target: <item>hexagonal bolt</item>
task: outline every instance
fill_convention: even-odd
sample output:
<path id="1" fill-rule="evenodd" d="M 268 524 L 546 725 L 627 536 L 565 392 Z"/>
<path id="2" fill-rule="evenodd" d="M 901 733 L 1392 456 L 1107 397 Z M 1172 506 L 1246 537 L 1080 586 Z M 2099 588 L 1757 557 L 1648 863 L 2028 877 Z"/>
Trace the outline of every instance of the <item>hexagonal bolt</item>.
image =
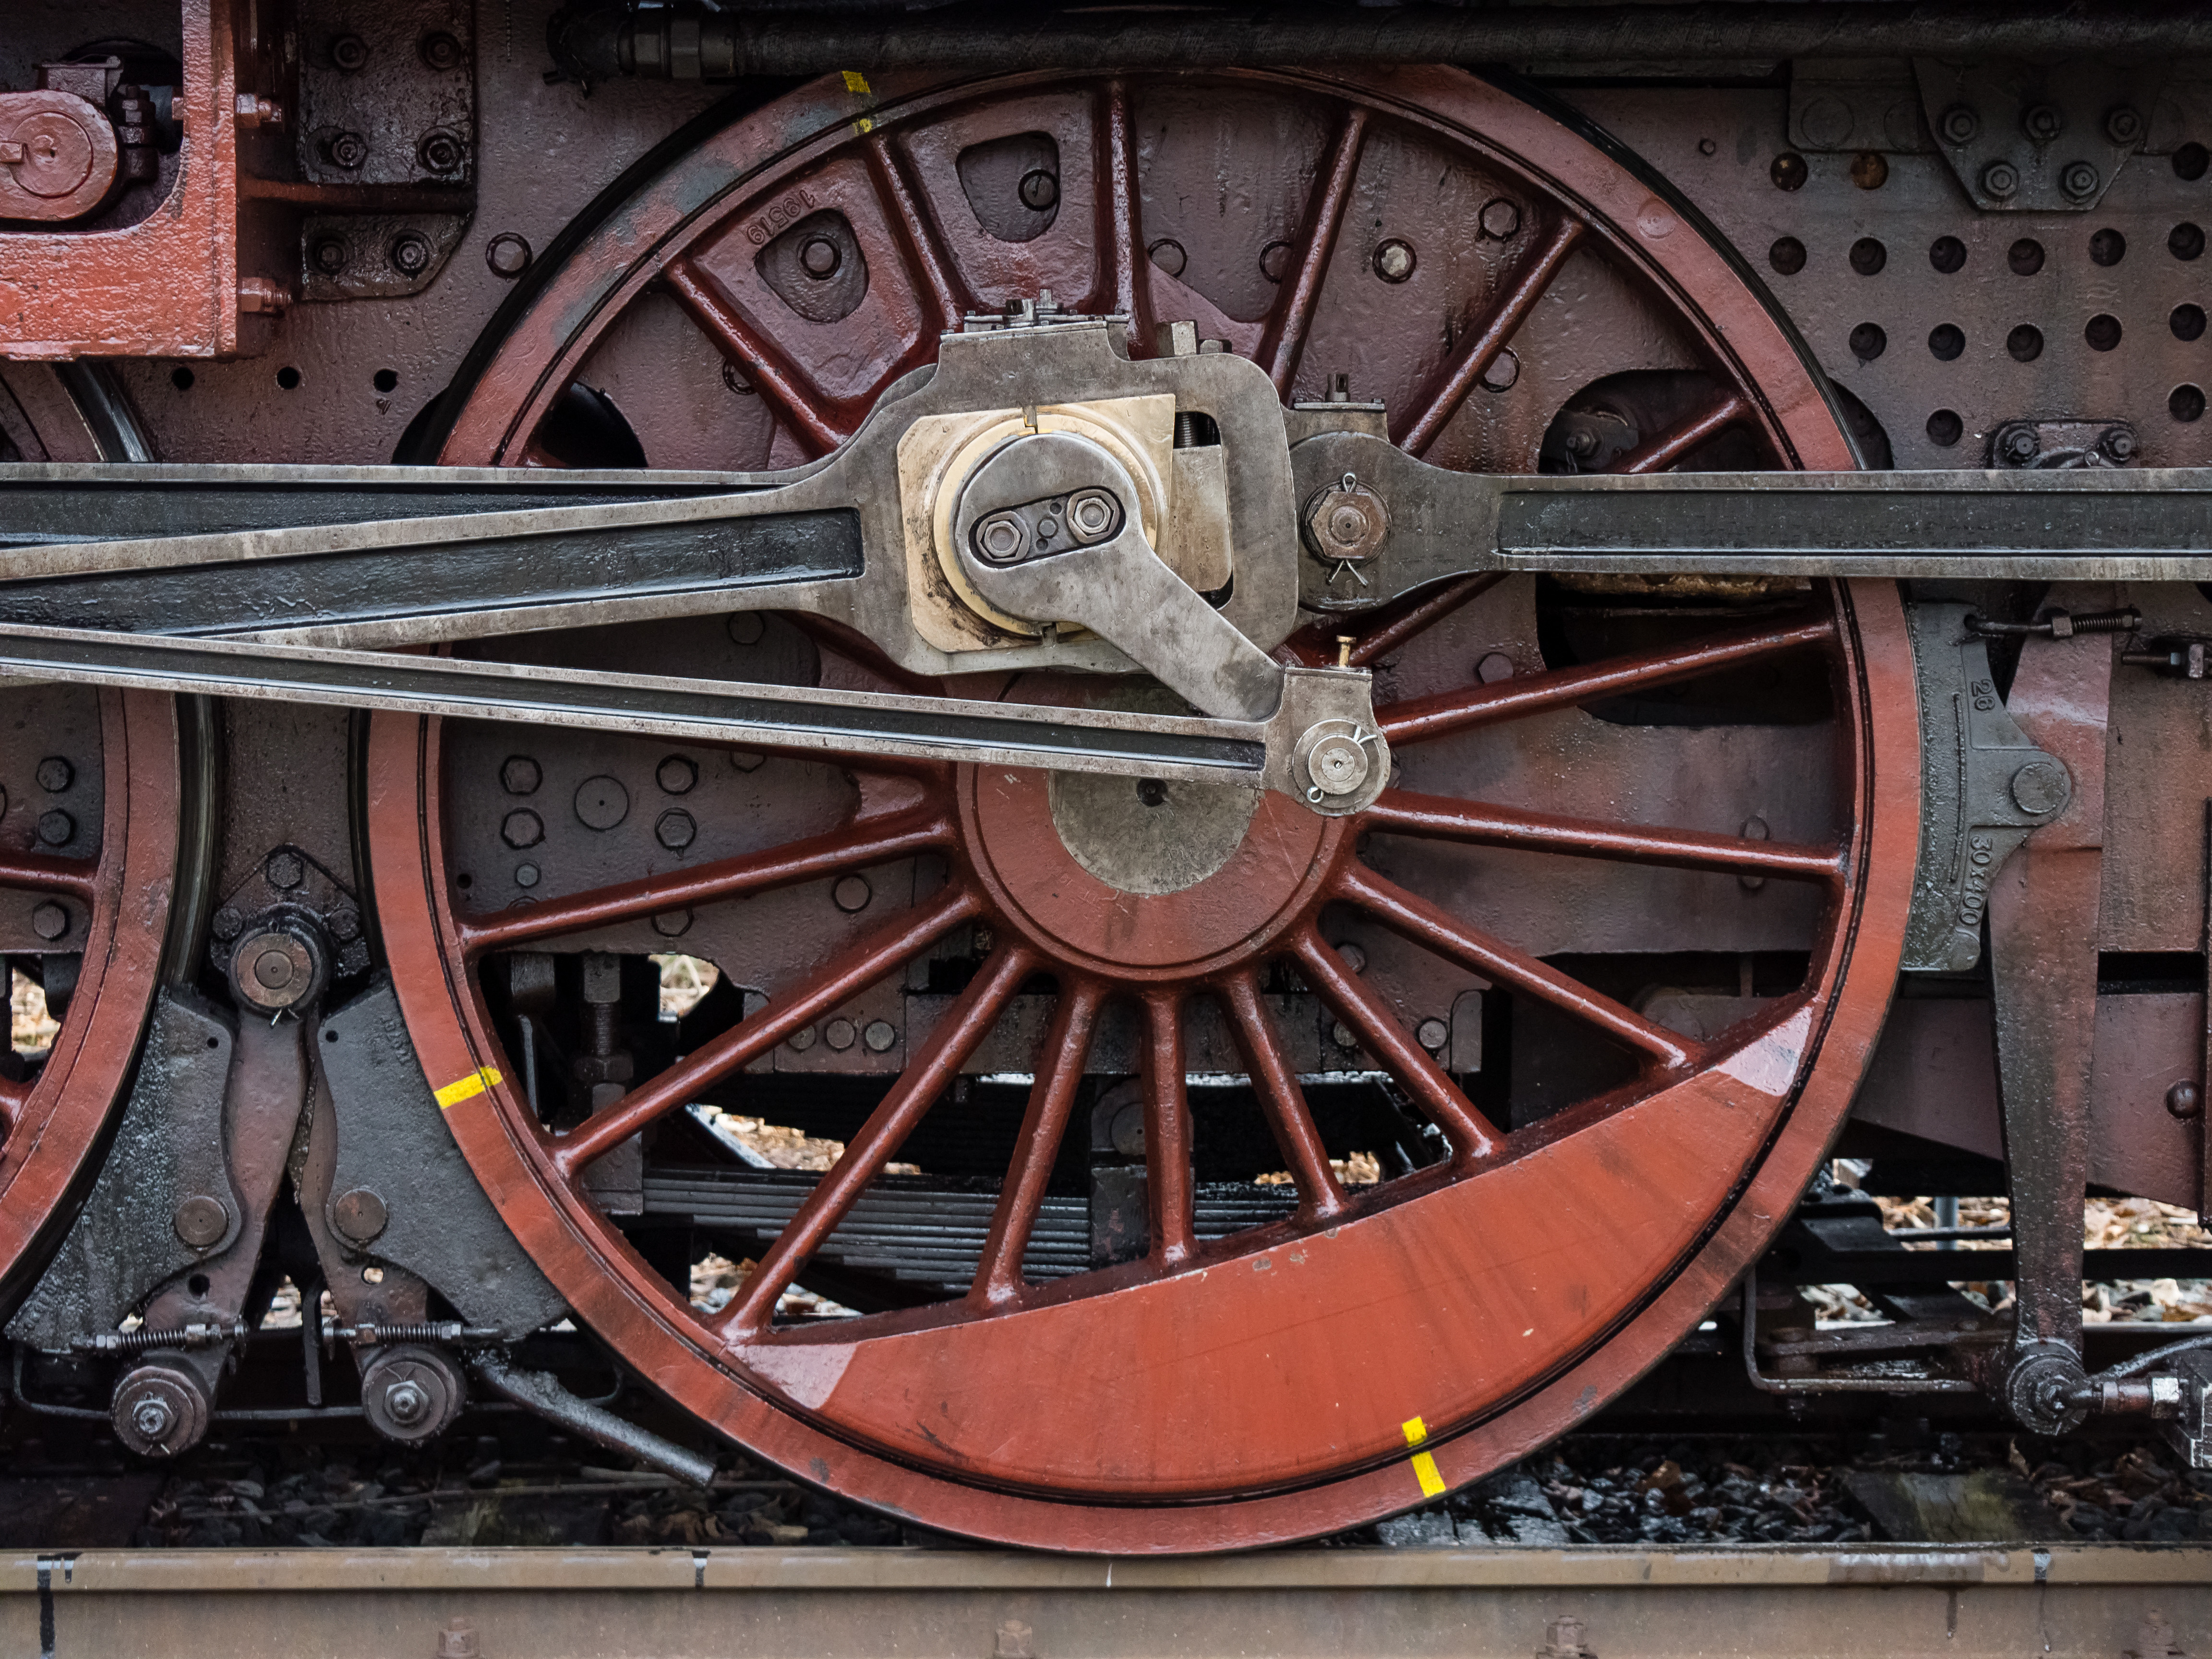
<path id="1" fill-rule="evenodd" d="M 971 536 L 976 555 L 992 564 L 1007 564 L 1018 562 L 1029 549 L 1029 529 L 1018 514 L 1011 511 L 1002 511 L 988 515 L 975 526 Z"/>
<path id="2" fill-rule="evenodd" d="M 60 903 L 50 901 L 39 903 L 32 912 L 33 930 L 41 939 L 50 943 L 60 940 L 70 932 L 70 922 L 68 912 Z"/>
<path id="3" fill-rule="evenodd" d="M 404 231 L 394 236 L 388 246 L 386 258 L 392 268 L 404 277 L 411 278 L 422 276 L 429 270 L 435 255 L 435 250 L 428 238 L 418 232 Z"/>
<path id="4" fill-rule="evenodd" d="M 49 793 L 59 793 L 70 788 L 74 781 L 75 768 L 67 758 L 58 756 L 50 756 L 41 760 L 35 769 L 34 777 L 40 787 Z"/>
<path id="5" fill-rule="evenodd" d="M 244 917 L 234 907 L 224 906 L 218 908 L 210 921 L 211 933 L 217 941 L 227 944 L 234 939 L 244 927 Z"/>
<path id="6" fill-rule="evenodd" d="M 1310 550 L 1327 562 L 1355 562 L 1370 558 L 1379 552 L 1388 534 L 1389 514 L 1382 499 L 1370 489 L 1358 483 L 1354 475 L 1346 474 L 1340 483 L 1320 490 L 1309 501 L 1302 520 L 1303 534 Z"/>
<path id="7" fill-rule="evenodd" d="M 2105 133 L 2108 141 L 2117 146 L 2130 147 L 2142 140 L 2146 131 L 2145 122 L 2140 112 L 2131 106 L 2122 104 L 2114 106 L 2106 112 L 2103 124 Z"/>
<path id="8" fill-rule="evenodd" d="M 1118 500 L 1108 490 L 1093 488 L 1079 490 L 1068 496 L 1064 517 L 1071 537 L 1080 544 L 1090 545 L 1106 539 L 1116 532 L 1121 514 Z"/>
<path id="9" fill-rule="evenodd" d="M 1960 103 L 1947 107 L 1939 117 L 1936 124 L 1939 138 L 1948 146 L 1959 147 L 1972 143 L 1981 130 L 1981 119 L 1978 111 L 1969 105 Z"/>
<path id="10" fill-rule="evenodd" d="M 2022 112 L 2021 124 L 2022 133 L 2033 143 L 2046 144 L 2056 140 L 2064 131 L 2065 121 L 2063 112 L 2050 103 L 2038 103 L 2027 106 Z"/>
<path id="11" fill-rule="evenodd" d="M 385 1390 L 382 1403 L 384 1410 L 392 1421 L 404 1427 L 410 1427 L 420 1422 L 430 1410 L 431 1403 L 428 1395 L 420 1383 L 411 1378 L 397 1381 Z"/>
<path id="12" fill-rule="evenodd" d="M 460 67 L 465 54 L 456 37 L 448 33 L 439 31 L 424 34 L 419 45 L 419 54 L 425 66 L 437 72 L 447 72 Z"/>
<path id="13" fill-rule="evenodd" d="M 334 167 L 345 171 L 357 171 L 364 166 L 369 155 L 369 143 L 365 135 L 354 131 L 342 131 L 331 135 L 322 145 L 325 158 Z"/>
<path id="14" fill-rule="evenodd" d="M 2075 161 L 2062 169 L 2059 178 L 2060 189 L 2072 200 L 2085 200 L 2095 195 L 2102 181 L 2099 169 L 2087 161 Z"/>
<path id="15" fill-rule="evenodd" d="M 543 841 L 544 833 L 543 820 L 534 811 L 526 808 L 517 808 L 508 812 L 502 821 L 501 832 L 502 842 L 510 848 L 520 850 L 536 846 Z"/>
<path id="16" fill-rule="evenodd" d="M 1486 202 L 1480 212 L 1478 222 L 1480 234 L 1492 240 L 1506 240 L 1517 234 L 1522 226 L 1522 211 L 1518 204 L 1509 198 L 1497 198 Z"/>
<path id="17" fill-rule="evenodd" d="M 264 877 L 270 885 L 281 890 L 289 890 L 298 887 L 305 878 L 305 862 L 298 854 L 287 850 L 279 850 L 270 855 L 264 864 Z"/>
<path id="18" fill-rule="evenodd" d="M 1385 240 L 1378 246 L 1373 257 L 1373 268 L 1377 276 L 1385 282 L 1395 284 L 1405 282 L 1413 274 L 1417 263 L 1415 252 L 1410 244 L 1401 239 Z"/>
<path id="19" fill-rule="evenodd" d="M 2018 193 L 2021 182 L 2018 169 L 2008 161 L 1993 161 L 1984 168 L 1980 180 L 1983 191 L 1993 199 L 2008 200 Z"/>
<path id="20" fill-rule="evenodd" d="M 317 240 L 310 252 L 310 258 L 315 268 L 325 276 L 334 277 L 343 273 L 349 262 L 349 253 L 345 242 L 338 237 L 325 237 Z"/>
<path id="21" fill-rule="evenodd" d="M 510 794 L 524 796 L 535 793 L 542 782 L 542 769 L 535 759 L 526 756 L 509 756 L 502 763 L 500 775 L 503 788 Z"/>
<path id="22" fill-rule="evenodd" d="M 656 772 L 656 780 L 664 792 L 678 795 L 689 793 L 696 784 L 698 775 L 696 763 L 686 757 L 672 754 L 660 762 Z"/>
<path id="23" fill-rule="evenodd" d="M 334 37 L 330 45 L 330 55 L 333 66 L 343 74 L 357 73 L 368 62 L 369 50 L 365 42 L 356 34 L 346 33 Z"/>
<path id="24" fill-rule="evenodd" d="M 55 808 L 41 815 L 37 823 L 37 834 L 40 842 L 50 847 L 61 847 L 70 842 L 76 834 L 76 823 L 70 813 Z"/>
<path id="25" fill-rule="evenodd" d="M 449 173 L 459 170 L 466 158 L 466 149 L 456 134 L 442 131 L 434 131 L 420 139 L 416 149 L 417 161 L 425 171 L 438 173 Z"/>
<path id="26" fill-rule="evenodd" d="M 672 851 L 681 851 L 688 848 L 696 838 L 696 823 L 691 814 L 681 808 L 672 808 L 661 814 L 655 823 L 655 838 L 662 847 Z"/>

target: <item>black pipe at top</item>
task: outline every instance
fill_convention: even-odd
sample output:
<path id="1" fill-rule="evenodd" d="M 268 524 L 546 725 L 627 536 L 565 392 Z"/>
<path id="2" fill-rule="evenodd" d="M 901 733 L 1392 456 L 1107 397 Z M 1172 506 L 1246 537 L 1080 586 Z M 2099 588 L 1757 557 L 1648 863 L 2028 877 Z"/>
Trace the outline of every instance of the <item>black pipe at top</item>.
<path id="1" fill-rule="evenodd" d="M 739 0 L 726 9 L 680 0 L 665 5 L 578 4 L 554 15 L 548 39 L 562 70 L 586 82 L 623 76 L 710 81 L 917 69 L 994 72 L 1109 66 L 1131 70 L 1345 64 L 1771 63 L 1812 56 L 2150 61 L 2212 54 L 2212 7 L 2197 0 L 1716 0 L 1690 4 L 1371 6 L 1304 0 L 1285 4 L 1088 6 L 1066 9 L 986 0 L 915 11 L 888 0 Z"/>

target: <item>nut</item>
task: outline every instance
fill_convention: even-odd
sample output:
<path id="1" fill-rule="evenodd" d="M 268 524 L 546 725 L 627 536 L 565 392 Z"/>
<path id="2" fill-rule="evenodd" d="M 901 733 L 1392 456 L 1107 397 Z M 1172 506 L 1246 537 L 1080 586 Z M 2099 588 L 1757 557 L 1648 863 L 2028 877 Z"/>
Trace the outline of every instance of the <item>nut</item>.
<path id="1" fill-rule="evenodd" d="M 502 787 L 509 794 L 527 795 L 536 792 L 542 781 L 542 769 L 532 757 L 518 755 L 510 757 L 501 764 L 501 777 Z"/>
<path id="2" fill-rule="evenodd" d="M 1479 214 L 1479 229 L 1484 237 L 1505 241 L 1518 234 L 1522 221 L 1520 206 L 1510 198 L 1498 198 L 1486 203 Z"/>
<path id="3" fill-rule="evenodd" d="M 689 847 L 696 837 L 696 824 L 690 813 L 680 808 L 672 808 L 661 814 L 655 824 L 655 837 L 662 847 L 672 851 L 681 851 Z"/>
<path id="4" fill-rule="evenodd" d="M 74 769 L 70 762 L 64 757 L 53 756 L 40 760 L 33 775 L 40 787 L 50 793 L 58 793 L 69 789 L 74 780 Z"/>
<path id="5" fill-rule="evenodd" d="M 686 757 L 673 754 L 664 758 L 657 768 L 656 779 L 664 793 L 680 795 L 690 792 L 696 785 L 698 772 L 696 763 Z"/>
<path id="6" fill-rule="evenodd" d="M 1395 284 L 1405 282 L 1413 274 L 1417 262 L 1415 252 L 1410 244 L 1400 239 L 1389 239 L 1379 245 L 1374 255 L 1373 266 L 1376 275 L 1384 282 Z"/>
<path id="7" fill-rule="evenodd" d="M 1981 185 L 1984 193 L 1994 199 L 2008 200 L 2018 192 L 2021 182 L 2018 171 L 2010 162 L 1995 160 L 1987 165 L 1981 174 Z"/>
<path id="8" fill-rule="evenodd" d="M 1955 103 L 1943 111 L 1937 122 L 1938 134 L 1945 143 L 1955 147 L 1969 144 L 1978 137 L 1982 124 L 1978 113 L 1972 106 Z"/>
<path id="9" fill-rule="evenodd" d="M 2108 141 L 2118 146 L 2131 147 L 2142 140 L 2145 132 L 2145 124 L 2140 112 L 2131 106 L 2118 105 L 2107 111 L 2104 119 L 2104 130 Z"/>
<path id="10" fill-rule="evenodd" d="M 466 158 L 466 150 L 459 136 L 440 129 L 425 135 L 417 144 L 416 157 L 424 171 L 438 173 L 449 173 L 459 170 Z"/>
<path id="11" fill-rule="evenodd" d="M 37 834 L 40 842 L 50 847 L 65 846 L 76 835 L 76 824 L 72 815 L 56 808 L 42 814 L 37 822 Z"/>
<path id="12" fill-rule="evenodd" d="M 298 887 L 305 878 L 304 860 L 295 853 L 280 850 L 267 859 L 264 872 L 270 885 L 281 890 L 289 890 Z"/>
<path id="13" fill-rule="evenodd" d="M 2032 143 L 2039 144 L 2050 143 L 2063 133 L 2065 125 L 2063 114 L 2056 106 L 2044 103 L 2029 106 L 2021 115 L 2021 130 Z"/>
<path id="14" fill-rule="evenodd" d="M 1389 513 L 1382 497 L 1347 473 L 1339 484 L 1322 489 L 1309 501 L 1303 517 L 1304 537 L 1312 551 L 1329 563 L 1370 559 L 1380 551 L 1389 531 Z"/>
<path id="15" fill-rule="evenodd" d="M 518 808 L 507 814 L 501 824 L 501 840 L 510 848 L 520 850 L 537 845 L 544 840 L 544 823 L 538 814 L 526 808 Z"/>
<path id="16" fill-rule="evenodd" d="M 2084 200 L 2094 195 L 2100 185 L 2101 178 L 2098 169 L 2087 161 L 2078 161 L 2066 166 L 2061 172 L 2059 180 L 2061 189 L 2069 198 L 2076 200 Z"/>
<path id="17" fill-rule="evenodd" d="M 435 251 L 429 239 L 418 231 L 402 231 L 393 237 L 387 248 L 387 259 L 392 267 L 403 276 L 410 278 L 422 275 L 429 269 L 435 256 Z"/>
<path id="18" fill-rule="evenodd" d="M 348 252 L 344 240 L 337 237 L 325 237 L 317 240 L 311 251 L 311 258 L 317 270 L 325 276 L 335 276 L 343 272 L 348 262 Z"/>
<path id="19" fill-rule="evenodd" d="M 364 166 L 370 149 L 366 137 L 357 131 L 342 131 L 332 135 L 323 145 L 325 155 L 332 166 L 346 171 L 356 171 Z"/>
<path id="20" fill-rule="evenodd" d="M 534 257 L 533 250 L 526 239 L 514 233 L 503 233 L 490 239 L 486 246 L 485 255 L 488 266 L 495 275 L 503 279 L 514 280 L 527 270 Z"/>

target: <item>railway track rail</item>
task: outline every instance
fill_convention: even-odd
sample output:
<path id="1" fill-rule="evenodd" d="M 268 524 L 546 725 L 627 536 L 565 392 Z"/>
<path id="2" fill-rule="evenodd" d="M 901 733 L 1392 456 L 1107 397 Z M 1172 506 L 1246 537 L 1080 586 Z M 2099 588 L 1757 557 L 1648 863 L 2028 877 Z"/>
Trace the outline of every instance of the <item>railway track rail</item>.
<path id="1" fill-rule="evenodd" d="M 1285 1551 L 1233 1560 L 1063 1559 L 979 1551 L 482 1550 L 90 1552 L 0 1557 L 0 1639 L 14 1652 L 132 1659 L 203 1649 L 258 1659 L 313 1653 L 332 1659 L 597 1659 L 649 1653 L 655 1659 L 843 1659 L 896 1655 L 964 1659 L 1209 1659 L 1234 1655 L 1335 1653 L 1656 1659 L 1713 1655 L 1894 1655 L 1899 1659 L 2012 1659 L 2027 1653 L 2073 1659 L 2169 1659 L 2212 1626 L 2208 1552 L 2197 1547 L 2057 1547 L 1875 1546 L 1829 1552 L 1774 1547 Z"/>

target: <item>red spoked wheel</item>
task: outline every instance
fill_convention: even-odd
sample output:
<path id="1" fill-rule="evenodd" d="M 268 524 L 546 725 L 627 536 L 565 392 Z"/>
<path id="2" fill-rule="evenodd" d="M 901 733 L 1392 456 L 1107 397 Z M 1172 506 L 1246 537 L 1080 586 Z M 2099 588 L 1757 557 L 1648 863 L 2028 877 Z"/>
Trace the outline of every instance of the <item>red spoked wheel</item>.
<path id="1" fill-rule="evenodd" d="M 0 736 L 0 945 L 9 968 L 39 987 L 56 1030 L 21 1019 L 0 1069 L 0 1306 L 11 1311 L 68 1221 L 70 1206 L 124 1089 L 161 979 L 165 936 L 179 874 L 183 799 L 177 707 L 170 698 L 53 684 L 7 688 Z M 16 364 L 0 375 L 0 460 L 100 461 L 90 410 L 45 366 Z"/>
<path id="2" fill-rule="evenodd" d="M 1058 1549 L 1188 1552 L 1283 1541 L 1371 1519 L 1485 1474 L 1596 1409 L 1674 1344 L 1742 1270 L 1808 1178 L 1846 1109 L 1893 982 L 1917 838 L 1917 738 L 1900 606 L 1886 585 L 1699 590 L 1650 602 L 1475 579 L 1317 623 L 1291 647 L 1371 665 L 1398 774 L 1369 812 L 1327 821 L 1276 795 L 1015 771 L 704 754 L 617 738 L 520 739 L 488 726 L 379 718 L 370 742 L 371 837 L 380 921 L 410 1030 L 459 1143 L 521 1241 L 592 1327 L 653 1385 L 747 1447 L 839 1493 L 953 1532 Z M 461 404 L 447 460 L 574 459 L 577 386 L 661 464 L 757 464 L 827 448 L 960 312 L 1048 286 L 1074 304 L 1179 321 L 1257 356 L 1292 398 L 1347 373 L 1407 446 L 1456 466 L 1851 464 L 1815 380 L 1733 267 L 1659 192 L 1556 119 L 1455 72 L 1348 78 L 1273 75 L 1081 82 L 1039 78 L 859 94 L 821 85 L 749 117 L 675 164 L 553 276 Z M 681 1109 L 758 1098 L 783 1083 L 861 1097 L 842 1158 L 793 1196 L 734 1300 L 709 1312 L 635 1247 L 605 1173 Z M 516 960 L 667 950 L 676 938 L 749 994 L 586 1115 L 547 1108 L 514 1054 Z M 959 1196 L 885 1169 L 948 1113 L 982 1121 L 987 1085 L 1020 1092 L 958 1270 L 854 1317 L 778 1322 L 783 1293 L 872 1227 L 871 1203 Z M 547 641 L 532 655 L 701 675 L 883 682 L 894 673 L 866 647 L 752 620 L 639 625 Z M 1134 1260 L 1066 1261 L 1045 1241 L 1084 1121 L 1142 1168 Z M 1222 1139 L 1232 1096 L 1265 1127 L 1280 1202 L 1226 1200 Z M 1346 1091 L 1385 1103 L 1407 1133 L 1376 1182 L 1346 1184 Z M 1745 964 L 1735 997 L 1683 994 L 1663 978 L 1698 951 Z M 1023 700 L 1145 699 L 1143 684 L 1000 681 Z M 1198 196 L 1249 158 L 1249 189 Z"/>

